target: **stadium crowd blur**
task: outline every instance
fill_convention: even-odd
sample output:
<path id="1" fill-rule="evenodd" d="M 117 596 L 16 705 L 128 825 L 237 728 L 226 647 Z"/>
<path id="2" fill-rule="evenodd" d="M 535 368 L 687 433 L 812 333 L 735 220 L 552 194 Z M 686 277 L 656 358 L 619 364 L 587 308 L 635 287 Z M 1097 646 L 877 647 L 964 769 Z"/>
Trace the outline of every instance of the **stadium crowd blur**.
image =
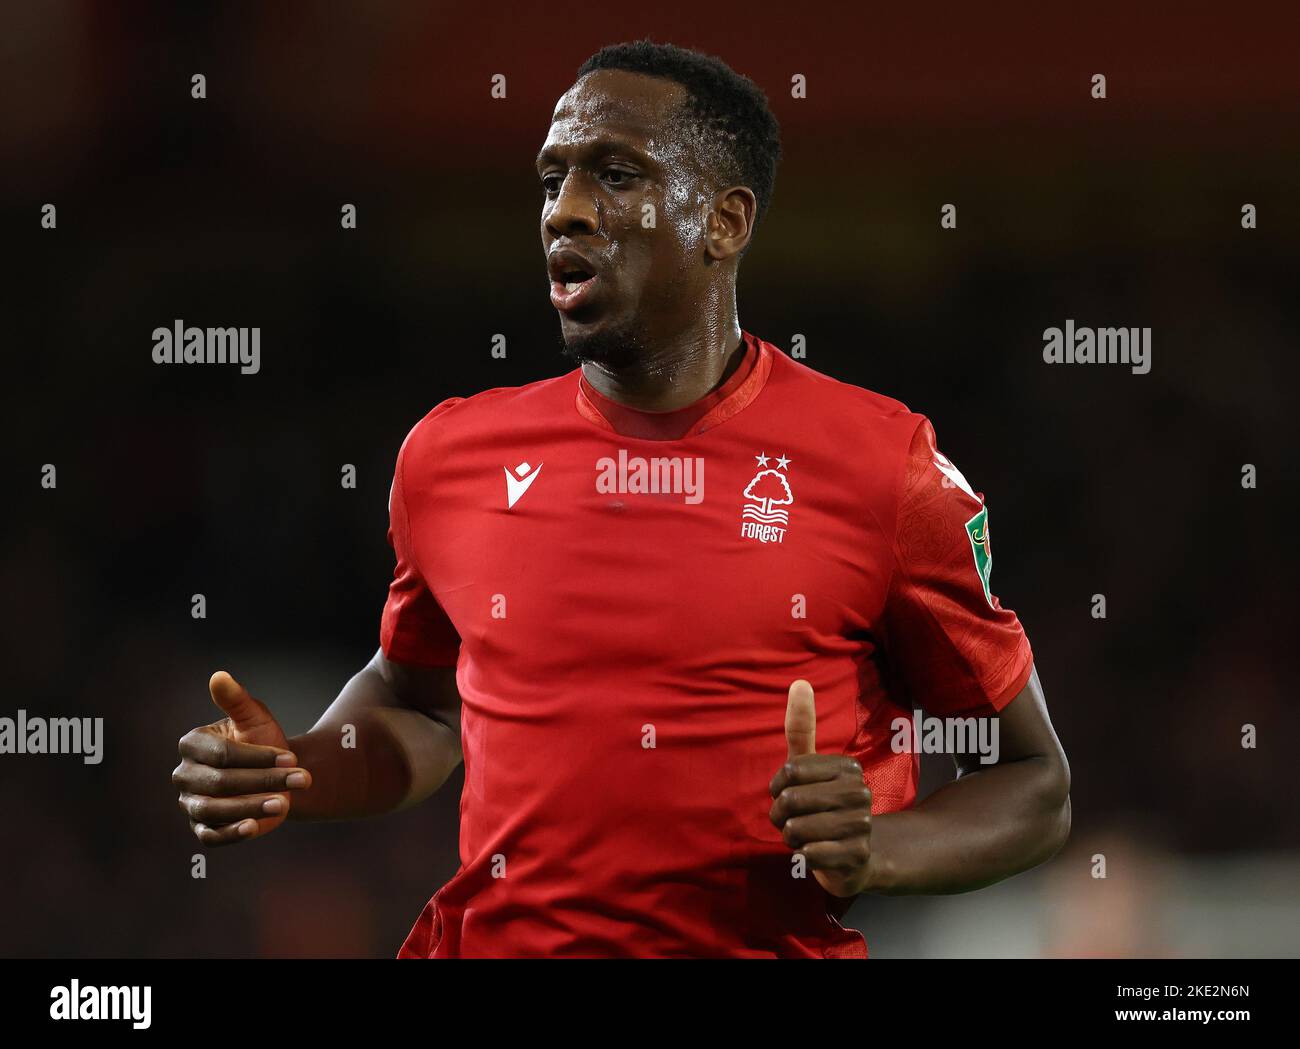
<path id="1" fill-rule="evenodd" d="M 1281 37 L 1251 20 L 1128 14 L 1122 24 L 1084 25 L 1048 12 L 1000 25 L 970 17 L 939 25 L 754 4 L 740 33 L 695 4 L 547 38 L 544 14 L 421 4 L 119 8 L 88 3 L 9 6 L 0 27 L 7 90 L 0 91 L 5 287 L 3 630 L 9 686 L 1 715 L 104 716 L 107 757 L 96 767 L 72 757 L 0 756 L 0 953 L 7 955 L 392 956 L 428 896 L 454 871 L 459 772 L 437 798 L 414 810 L 366 823 L 289 825 L 264 842 L 208 853 L 206 878 L 191 877 L 196 848 L 168 781 L 180 734 L 218 716 L 205 691 L 212 670 L 228 668 L 298 733 L 373 653 L 391 563 L 385 510 L 395 452 L 409 427 L 442 398 L 565 372 L 536 229 L 541 197 L 532 162 L 556 98 L 598 45 L 648 34 L 719 54 L 763 85 L 783 126 L 785 153 L 771 212 L 740 272 L 741 323 L 781 347 L 804 334 L 810 367 L 899 398 L 934 421 L 941 446 L 990 502 L 995 590 L 1024 621 L 1073 774 L 1074 837 L 1044 869 L 968 897 L 861 901 L 852 913 L 875 955 L 1292 954 L 1300 851 L 1292 773 L 1297 710 L 1281 661 L 1293 647 L 1296 546 L 1282 497 L 1292 488 L 1300 220 L 1296 202 L 1298 74 Z M 262 371 L 153 365 L 151 330 L 176 321 L 262 327 Z M 1152 327 L 1153 370 L 1044 364 L 1042 330 L 1066 323 Z M 926 791 L 951 774 L 944 759 L 925 759 Z M 343 204 L 357 204 L 358 229 L 339 229 Z M 57 464 L 58 489 L 40 489 L 43 463 Z M 957 204 L 957 229 L 940 229 L 942 204 Z M 789 97 L 793 73 L 807 75 L 808 98 Z M 40 207 L 53 202 L 59 227 L 41 230 Z M 490 358 L 492 334 L 506 334 L 508 358 Z M 1108 98 L 1089 96 L 1095 72 L 1108 75 Z M 207 619 L 190 618 L 192 594 L 207 596 Z M 1258 205 L 1258 229 L 1240 227 L 1246 202 Z M 340 487 L 343 463 L 357 466 L 358 488 Z M 494 73 L 507 75 L 507 98 L 488 95 Z M 192 74 L 206 75 L 207 98 L 191 98 Z M 1258 488 L 1241 486 L 1245 463 L 1258 469 Z"/>

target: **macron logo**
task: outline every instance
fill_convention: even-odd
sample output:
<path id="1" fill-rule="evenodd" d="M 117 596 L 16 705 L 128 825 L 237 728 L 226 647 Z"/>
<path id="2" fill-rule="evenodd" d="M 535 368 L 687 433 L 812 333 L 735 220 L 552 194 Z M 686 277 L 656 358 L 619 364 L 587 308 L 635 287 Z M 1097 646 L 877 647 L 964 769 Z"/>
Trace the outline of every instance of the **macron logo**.
<path id="1" fill-rule="evenodd" d="M 534 470 L 527 462 L 523 462 L 514 468 L 513 474 L 509 468 L 503 468 L 506 478 L 508 502 L 508 508 L 512 508 L 532 484 L 539 474 L 543 464 L 539 464 Z"/>

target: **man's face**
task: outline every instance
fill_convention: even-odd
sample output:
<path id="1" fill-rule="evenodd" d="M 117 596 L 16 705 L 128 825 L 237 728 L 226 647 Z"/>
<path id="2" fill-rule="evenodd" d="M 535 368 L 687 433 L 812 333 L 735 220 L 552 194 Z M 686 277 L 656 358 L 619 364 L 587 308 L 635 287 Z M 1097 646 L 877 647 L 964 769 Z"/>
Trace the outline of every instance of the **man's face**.
<path id="1" fill-rule="evenodd" d="M 586 75 L 559 100 L 536 166 L 545 191 L 541 228 L 553 304 L 559 312 L 566 353 L 580 361 L 588 360 L 613 368 L 626 367 L 660 337 L 680 332 L 699 320 L 710 281 L 703 245 L 710 199 L 695 156 L 681 131 L 681 111 L 686 89 L 672 81 L 624 71 L 604 70 Z"/>

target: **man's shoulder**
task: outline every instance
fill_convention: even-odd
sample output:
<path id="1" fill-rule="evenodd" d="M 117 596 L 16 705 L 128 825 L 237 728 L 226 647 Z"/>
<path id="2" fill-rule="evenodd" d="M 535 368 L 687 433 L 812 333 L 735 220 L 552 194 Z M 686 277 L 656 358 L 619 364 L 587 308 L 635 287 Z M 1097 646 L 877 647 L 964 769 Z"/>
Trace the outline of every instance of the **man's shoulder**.
<path id="1" fill-rule="evenodd" d="M 827 375 L 773 347 L 774 364 L 769 382 L 776 403 L 793 407 L 800 413 L 811 413 L 805 417 L 818 420 L 823 426 L 842 431 L 846 437 L 902 444 L 904 452 L 914 433 L 926 418 L 898 399 Z"/>
<path id="2" fill-rule="evenodd" d="M 558 399 L 571 398 L 577 369 L 567 373 L 521 385 L 494 387 L 473 394 L 448 397 L 437 404 L 412 427 L 403 443 L 402 453 L 409 458 L 413 452 L 426 450 L 449 440 L 472 437 L 482 432 L 498 432 L 505 423 L 526 417 L 530 412 L 546 413 L 552 411 Z"/>

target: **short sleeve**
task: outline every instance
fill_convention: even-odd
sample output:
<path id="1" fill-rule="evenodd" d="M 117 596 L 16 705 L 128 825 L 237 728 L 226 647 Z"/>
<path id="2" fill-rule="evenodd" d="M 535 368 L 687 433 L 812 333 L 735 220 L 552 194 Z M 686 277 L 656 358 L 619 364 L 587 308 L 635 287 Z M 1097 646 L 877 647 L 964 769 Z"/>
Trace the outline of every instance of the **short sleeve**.
<path id="1" fill-rule="evenodd" d="M 389 526 L 387 537 L 397 560 L 381 617 L 380 644 L 386 657 L 396 662 L 425 667 L 454 667 L 458 660 L 460 638 L 454 626 L 427 585 L 419 567 L 412 539 L 411 524 L 404 491 L 403 465 L 408 437 L 399 453 L 389 498 Z"/>
<path id="2" fill-rule="evenodd" d="M 924 417 L 913 434 L 902 483 L 894 545 L 895 564 L 885 608 L 885 648 L 891 672 L 904 683 L 910 701 L 936 716 L 987 715 L 1003 709 L 1024 687 L 1032 671 L 1032 651 L 1016 614 L 1002 605 L 990 589 L 992 554 L 988 511 L 982 493 L 975 493 L 959 470 L 937 449 L 932 425 Z"/>

